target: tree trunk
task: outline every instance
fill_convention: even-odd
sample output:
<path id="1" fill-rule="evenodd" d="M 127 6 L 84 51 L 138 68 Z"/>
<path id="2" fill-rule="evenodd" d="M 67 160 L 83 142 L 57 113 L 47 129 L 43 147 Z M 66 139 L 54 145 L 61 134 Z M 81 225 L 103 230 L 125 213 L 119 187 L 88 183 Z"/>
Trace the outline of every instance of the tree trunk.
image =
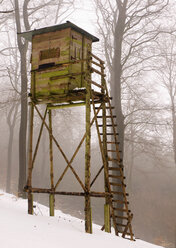
<path id="1" fill-rule="evenodd" d="M 118 139 L 119 143 L 120 141 L 119 148 L 120 152 L 121 150 L 121 160 L 123 160 L 124 142 L 124 117 L 122 111 L 122 103 L 121 86 L 121 82 L 122 68 L 121 64 L 122 56 L 122 48 L 123 36 L 125 27 L 126 13 L 126 5 L 127 1 L 125 0 L 123 4 L 119 6 L 119 14 L 115 29 L 114 42 L 114 54 L 112 68 L 113 68 L 112 73 L 111 92 L 113 99 L 113 104 L 115 107 L 115 111 L 117 126 L 117 130 L 119 134 Z M 117 203 L 116 206 L 118 208 L 123 208 L 123 204 L 121 203 Z M 117 199 L 123 201 L 123 196 L 117 196 Z M 119 191 L 119 188 L 114 186 L 114 191 Z M 123 216 L 123 212 L 122 212 L 118 214 L 122 216 Z M 120 228 L 119 226 L 119 230 L 123 230 Z M 113 151 L 114 147 L 112 147 Z M 120 183 L 120 181 L 116 183 Z"/>
<path id="2" fill-rule="evenodd" d="M 174 99 L 171 99 L 172 109 L 172 116 L 173 130 L 173 147 L 174 159 L 175 165 L 176 163 L 176 121 L 175 110 Z"/>
<path id="3" fill-rule="evenodd" d="M 132 181 L 133 175 L 134 159 L 134 141 L 133 143 L 135 133 L 134 129 L 133 124 L 131 124 L 130 133 L 130 137 L 131 143 L 129 149 L 128 147 L 129 151 L 129 156 L 128 167 L 127 176 L 128 193 L 131 195 L 132 189 L 132 185 L 133 185 Z M 133 115 L 132 117 L 132 122 L 133 120 Z"/>
<path id="4" fill-rule="evenodd" d="M 27 78 L 26 59 L 26 55 L 27 47 L 26 40 L 23 44 L 21 37 L 17 36 L 18 47 L 20 54 L 20 58 L 21 78 L 21 117 L 20 121 L 19 142 L 19 175 L 18 192 L 19 196 L 24 197 L 27 195 L 22 191 L 26 182 L 26 143 L 27 123 Z M 17 33 L 20 33 L 21 31 L 20 15 L 19 10 L 19 5 L 18 0 L 14 0 L 15 6 L 15 18 L 17 30 Z"/>
<path id="5" fill-rule="evenodd" d="M 121 66 L 122 54 L 122 48 L 123 36 L 125 27 L 126 13 L 126 7 L 127 1 L 124 1 L 123 6 L 120 6 L 118 19 L 116 25 L 114 39 L 114 52 L 113 63 L 112 68 L 113 66 L 112 77 L 111 91 L 112 93 L 113 101 L 115 108 L 117 119 L 117 123 L 119 135 L 119 139 L 120 145 L 119 147 L 121 151 L 121 157 L 123 160 L 124 142 L 124 117 L 122 111 L 122 104 L 121 85 L 122 65 Z"/>
<path id="6" fill-rule="evenodd" d="M 9 134 L 8 147 L 8 151 L 7 156 L 8 154 L 7 163 L 7 167 L 6 182 L 6 191 L 7 193 L 11 193 L 11 179 L 12 163 L 12 152 L 13 142 L 14 128 L 11 126 L 9 126 Z"/>
<path id="7" fill-rule="evenodd" d="M 23 191 L 26 181 L 26 143 L 27 123 L 27 79 L 26 60 L 26 52 L 22 51 L 24 52 L 21 51 L 21 96 L 21 118 L 20 122 L 19 141 L 19 177 L 18 192 L 20 196 L 25 197 L 25 193 Z"/>
<path id="8" fill-rule="evenodd" d="M 6 191 L 7 193 L 11 193 L 11 183 L 12 165 L 12 158 L 13 144 L 14 130 L 17 116 L 18 108 L 18 104 L 14 105 L 13 104 L 10 110 L 7 118 L 7 122 L 9 129 L 8 149 L 7 158 L 7 166 L 6 183 Z M 14 110 L 14 113 L 13 118 L 12 116 L 13 112 Z M 11 116 L 12 118 L 12 122 L 11 120 Z"/>

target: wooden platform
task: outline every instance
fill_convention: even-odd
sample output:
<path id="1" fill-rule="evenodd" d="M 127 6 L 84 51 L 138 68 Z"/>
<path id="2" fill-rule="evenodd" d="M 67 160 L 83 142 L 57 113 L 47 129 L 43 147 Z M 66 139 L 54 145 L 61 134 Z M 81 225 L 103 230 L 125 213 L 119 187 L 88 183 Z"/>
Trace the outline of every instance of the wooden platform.
<path id="1" fill-rule="evenodd" d="M 54 104 L 65 103 L 80 102 L 85 102 L 86 98 L 86 89 L 80 89 L 76 90 L 72 90 L 65 94 L 55 95 L 43 96 L 40 98 L 35 99 L 31 98 L 32 101 L 36 104 Z M 95 101 L 101 102 L 102 100 L 106 101 L 107 96 L 99 92 L 92 90 L 92 92 L 94 96 Z M 31 96 L 30 93 L 29 96 Z"/>

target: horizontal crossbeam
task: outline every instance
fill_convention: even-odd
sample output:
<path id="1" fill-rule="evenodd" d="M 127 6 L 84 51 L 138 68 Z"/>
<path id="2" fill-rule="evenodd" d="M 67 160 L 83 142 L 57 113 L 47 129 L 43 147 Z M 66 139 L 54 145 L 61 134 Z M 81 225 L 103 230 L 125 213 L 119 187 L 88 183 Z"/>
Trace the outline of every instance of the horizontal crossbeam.
<path id="1" fill-rule="evenodd" d="M 74 192 L 58 191 L 53 191 L 52 189 L 36 188 L 33 188 L 29 189 L 25 189 L 26 192 L 35 193 L 39 193 L 59 195 L 63 195 L 80 196 L 84 196 L 88 195 L 92 197 L 103 197 L 110 196 L 111 198 L 112 194 L 111 193 L 105 192 L 98 192 L 90 191 L 89 193 L 85 192 Z"/>

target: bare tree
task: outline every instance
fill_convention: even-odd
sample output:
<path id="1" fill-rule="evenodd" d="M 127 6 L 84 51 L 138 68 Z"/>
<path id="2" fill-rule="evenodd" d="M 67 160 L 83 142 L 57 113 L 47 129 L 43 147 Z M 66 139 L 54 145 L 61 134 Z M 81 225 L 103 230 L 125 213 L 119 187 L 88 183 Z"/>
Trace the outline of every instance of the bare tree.
<path id="1" fill-rule="evenodd" d="M 18 90 L 19 84 L 19 77 L 20 79 L 19 72 L 19 67 L 18 58 L 17 53 L 18 55 L 17 49 L 10 49 L 10 53 L 9 56 L 11 56 L 9 67 L 6 68 L 7 75 L 7 79 L 11 80 L 10 81 L 10 85 L 13 89 L 11 92 L 11 102 L 7 105 L 11 106 L 7 109 L 9 110 L 7 116 L 7 123 L 9 130 L 8 146 L 7 159 L 7 164 L 6 185 L 6 192 L 11 193 L 12 173 L 12 165 L 13 145 L 14 134 L 17 120 L 17 116 L 19 107 L 20 93 Z M 11 48 L 13 47 L 11 43 L 10 36 L 9 32 L 7 30 L 9 47 Z M 14 66 L 15 63 L 15 68 Z"/>
<path id="2" fill-rule="evenodd" d="M 175 65 L 176 57 L 176 37 L 173 35 L 166 35 L 166 33 L 163 37 L 162 34 L 160 38 L 161 42 L 158 45 L 157 49 L 159 54 L 160 54 L 160 62 L 156 67 L 156 71 L 157 75 L 156 79 L 159 83 L 164 89 L 163 96 L 166 91 L 165 98 L 165 107 L 163 110 L 163 114 L 166 124 L 166 131 L 168 131 L 172 134 L 172 138 L 170 137 L 172 141 L 172 152 L 173 150 L 175 165 L 176 163 L 176 63 Z M 168 140 L 168 135 L 165 135 L 165 140 Z M 168 148 L 169 150 L 169 145 Z"/>
<path id="3" fill-rule="evenodd" d="M 135 92 L 134 80 L 137 78 L 146 71 L 151 70 L 151 66 L 149 62 L 153 55 L 151 50 L 159 33 L 163 31 L 160 27 L 160 21 L 161 15 L 168 4 L 168 0 L 153 0 L 149 1 L 131 0 L 115 0 L 117 1 L 108 0 L 102 1 L 94 0 L 96 6 L 96 10 L 98 18 L 98 24 L 99 32 L 103 39 L 103 51 L 104 49 L 109 72 L 110 72 L 110 82 L 112 95 L 116 108 L 117 122 L 119 130 L 119 138 L 121 149 L 119 150 L 123 151 L 124 147 L 125 113 L 122 105 L 128 102 L 126 92 L 132 90 Z"/>
<path id="4" fill-rule="evenodd" d="M 159 34 L 165 30 L 165 27 L 160 28 L 161 19 L 168 4 L 169 0 L 146 0 L 142 1 L 138 0 L 106 0 L 102 1 L 94 0 L 96 8 L 98 31 L 102 38 L 103 50 L 107 64 L 110 87 L 116 114 L 117 128 L 119 134 L 118 138 L 120 143 L 119 148 L 121 152 L 121 159 L 124 160 L 124 152 L 125 130 L 129 134 L 125 137 L 128 142 L 128 149 L 130 146 L 130 154 L 132 158 L 128 167 L 124 166 L 129 171 L 128 178 L 131 182 L 135 147 L 139 143 L 129 142 L 129 140 L 135 137 L 137 141 L 140 141 L 140 149 L 144 147 L 142 143 L 144 139 L 147 144 L 149 140 L 145 139 L 142 130 L 149 130 L 150 129 L 148 124 L 144 126 L 145 120 L 150 120 L 151 112 L 143 110 L 150 108 L 151 110 L 151 106 L 145 98 L 144 100 L 143 91 L 145 91 L 143 84 L 148 72 L 153 70 L 151 62 L 154 55 L 152 49 L 156 45 L 156 41 Z M 135 131 L 139 132 L 140 128 L 142 136 L 136 135 Z M 119 208 L 123 208 L 122 204 L 117 207 Z M 135 119 L 137 115 L 138 119 Z"/>
<path id="5" fill-rule="evenodd" d="M 19 178 L 18 191 L 19 195 L 25 197 L 25 192 L 24 194 L 23 190 L 26 180 L 26 143 L 27 121 L 27 81 L 28 83 L 27 74 L 27 60 L 26 56 L 28 47 L 28 45 L 27 41 L 22 41 L 22 39 L 18 36 L 17 35 L 17 40 L 18 48 L 20 53 L 21 81 L 21 117 L 20 121 L 19 142 Z M 14 3 L 16 28 L 18 34 L 22 31 L 20 13 L 19 5 L 18 0 L 15 0 Z M 26 31 L 30 29 L 30 27 L 28 19 L 28 12 L 27 8 L 30 0 L 25 0 L 23 4 L 23 18 Z"/>
<path id="6" fill-rule="evenodd" d="M 30 30 L 32 26 L 36 26 L 43 23 L 50 22 L 49 24 L 51 25 L 51 17 L 55 12 L 54 24 L 65 14 L 70 13 L 70 9 L 74 2 L 75 1 L 62 1 L 64 0 L 57 1 L 53 1 L 49 0 L 33 2 L 29 0 L 25 0 L 19 5 L 19 0 L 14 0 L 15 17 L 16 27 L 17 33 L 21 33 L 22 30 Z M 24 196 L 23 188 L 25 184 L 26 180 L 26 143 L 27 121 L 27 81 L 28 83 L 27 74 L 27 60 L 28 42 L 23 40 L 20 36 L 17 36 L 17 42 L 20 55 L 21 71 L 21 119 L 20 123 L 19 144 L 19 182 L 18 191 L 20 195 Z M 20 12 L 22 8 L 22 18 Z"/>

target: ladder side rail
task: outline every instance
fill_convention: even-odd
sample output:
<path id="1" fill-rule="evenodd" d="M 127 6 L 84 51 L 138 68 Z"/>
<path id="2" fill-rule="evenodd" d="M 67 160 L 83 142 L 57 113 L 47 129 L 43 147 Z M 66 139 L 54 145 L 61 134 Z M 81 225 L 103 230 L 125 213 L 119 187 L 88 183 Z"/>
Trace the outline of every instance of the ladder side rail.
<path id="1" fill-rule="evenodd" d="M 104 166 L 105 175 L 106 179 L 109 192 L 110 194 L 111 192 L 111 188 L 110 186 L 108 173 L 105 168 L 106 160 L 103 150 L 103 145 L 102 147 L 100 132 L 99 130 L 97 118 L 95 118 L 95 122 L 98 136 L 99 144 L 101 153 Z M 110 203 L 112 216 L 113 222 L 114 227 L 116 235 L 118 235 L 118 228 L 117 228 L 115 216 L 113 206 L 112 199 L 110 196 Z M 93 106 L 94 114 L 96 113 L 94 100 L 93 91 L 92 94 L 92 102 Z"/>
<path id="2" fill-rule="evenodd" d="M 109 164 L 108 160 L 107 143 L 107 127 L 106 110 L 106 104 L 104 100 L 103 99 L 102 108 L 102 117 L 103 125 L 102 129 L 103 139 L 103 148 L 105 159 L 105 166 L 104 170 L 109 174 L 108 172 Z M 105 222 L 104 220 L 105 227 L 105 231 L 107 232 L 111 232 L 111 225 L 110 208 L 110 200 L 108 196 L 106 197 L 105 198 L 104 214 Z M 100 61 L 101 66 L 101 70 L 102 76 L 101 74 L 101 87 L 102 85 L 101 92 L 104 97 L 105 91 L 105 86 L 104 88 L 105 82 L 104 78 L 102 75 L 104 75 L 104 69 L 105 69 L 102 63 Z M 108 176 L 108 181 L 106 180 L 106 176 L 104 172 L 104 182 L 105 192 L 108 192 L 108 182 L 110 185 L 109 178 Z"/>
<path id="3" fill-rule="evenodd" d="M 116 124 L 114 123 L 114 119 L 113 115 L 112 110 L 113 109 L 111 105 L 111 99 L 109 96 L 106 82 L 105 78 L 104 69 L 105 69 L 104 65 L 104 61 L 103 61 L 93 54 L 91 52 L 91 56 L 99 61 L 100 64 L 91 60 L 92 63 L 101 68 L 101 72 L 98 70 L 92 67 L 91 68 L 91 72 L 94 73 L 95 73 L 101 76 L 101 85 L 97 84 L 94 81 L 89 83 L 93 84 L 98 87 L 101 88 L 101 93 L 103 94 L 104 92 L 107 98 L 107 101 L 109 105 L 108 110 L 109 108 L 111 122 L 112 124 L 113 134 L 115 143 L 117 159 L 119 168 L 121 185 L 124 198 L 125 213 L 126 211 L 128 218 L 127 216 L 128 222 L 126 226 L 125 224 L 125 229 L 122 233 L 122 235 L 124 238 L 126 234 L 130 234 L 131 238 L 131 240 L 135 240 L 133 238 L 132 228 L 131 224 L 132 214 L 130 214 L 130 210 L 128 208 L 128 203 L 127 199 L 126 190 L 124 182 L 123 169 L 123 165 L 120 163 L 122 162 L 120 156 L 119 148 L 118 143 L 118 139 L 116 129 Z M 97 120 L 97 117 L 95 121 L 97 128 L 97 132 L 101 143 L 101 138 Z M 115 217 L 113 204 L 112 201 L 112 197 L 111 200 L 111 204 L 112 212 L 111 216 L 112 218 Z M 93 108 L 95 108 L 93 96 L 92 97 Z M 127 233 L 128 229 L 129 228 L 130 233 Z M 106 130 L 103 130 L 103 137 L 104 135 L 104 131 Z M 103 144 L 100 144 L 100 149 L 102 145 Z M 108 183 L 109 181 L 109 175 L 108 177 Z M 106 156 L 105 158 L 105 163 L 106 161 Z M 117 223 L 115 226 L 116 226 L 117 229 Z M 102 117 L 104 116 L 102 113 Z M 115 222 L 116 224 L 116 220 L 115 218 Z M 104 156 L 103 152 L 102 155 Z M 109 187 L 111 187 L 110 184 Z M 103 124 L 102 127 L 104 126 Z M 104 141 L 104 136 L 103 139 Z M 107 154 L 108 156 L 108 151 Z"/>
<path id="4" fill-rule="evenodd" d="M 90 55 L 103 64 L 105 64 L 105 62 L 91 52 L 90 51 Z"/>
<path id="5" fill-rule="evenodd" d="M 104 79 L 105 80 L 105 84 L 104 86 L 106 90 L 106 95 L 108 100 L 109 108 L 110 115 L 111 117 L 112 127 L 114 135 L 115 143 L 117 154 L 117 158 L 119 161 L 120 163 L 120 154 L 118 146 L 117 142 L 118 144 L 118 139 L 117 137 L 115 125 L 113 116 L 111 103 L 107 87 L 106 80 Z"/>
<path id="6" fill-rule="evenodd" d="M 126 194 L 126 190 L 124 182 L 123 171 L 120 165 L 119 164 L 120 173 L 122 177 L 121 179 L 123 194 L 124 192 L 124 203 L 126 211 L 127 211 L 128 221 L 129 222 L 123 233 L 124 238 L 127 232 L 128 228 L 129 228 L 131 236 L 132 241 L 133 240 L 133 236 L 131 224 L 131 220 L 132 218 L 128 207 L 128 203 Z M 113 130 L 115 143 L 116 149 L 117 159 L 118 157 L 119 162 L 121 162 L 120 159 L 120 154 L 118 146 L 118 141 L 116 131 L 114 120 L 113 116 L 111 103 L 110 98 L 108 92 L 106 81 L 104 78 L 104 86 L 106 91 L 106 95 L 108 100 L 110 116 L 111 116 L 112 128 Z"/>

